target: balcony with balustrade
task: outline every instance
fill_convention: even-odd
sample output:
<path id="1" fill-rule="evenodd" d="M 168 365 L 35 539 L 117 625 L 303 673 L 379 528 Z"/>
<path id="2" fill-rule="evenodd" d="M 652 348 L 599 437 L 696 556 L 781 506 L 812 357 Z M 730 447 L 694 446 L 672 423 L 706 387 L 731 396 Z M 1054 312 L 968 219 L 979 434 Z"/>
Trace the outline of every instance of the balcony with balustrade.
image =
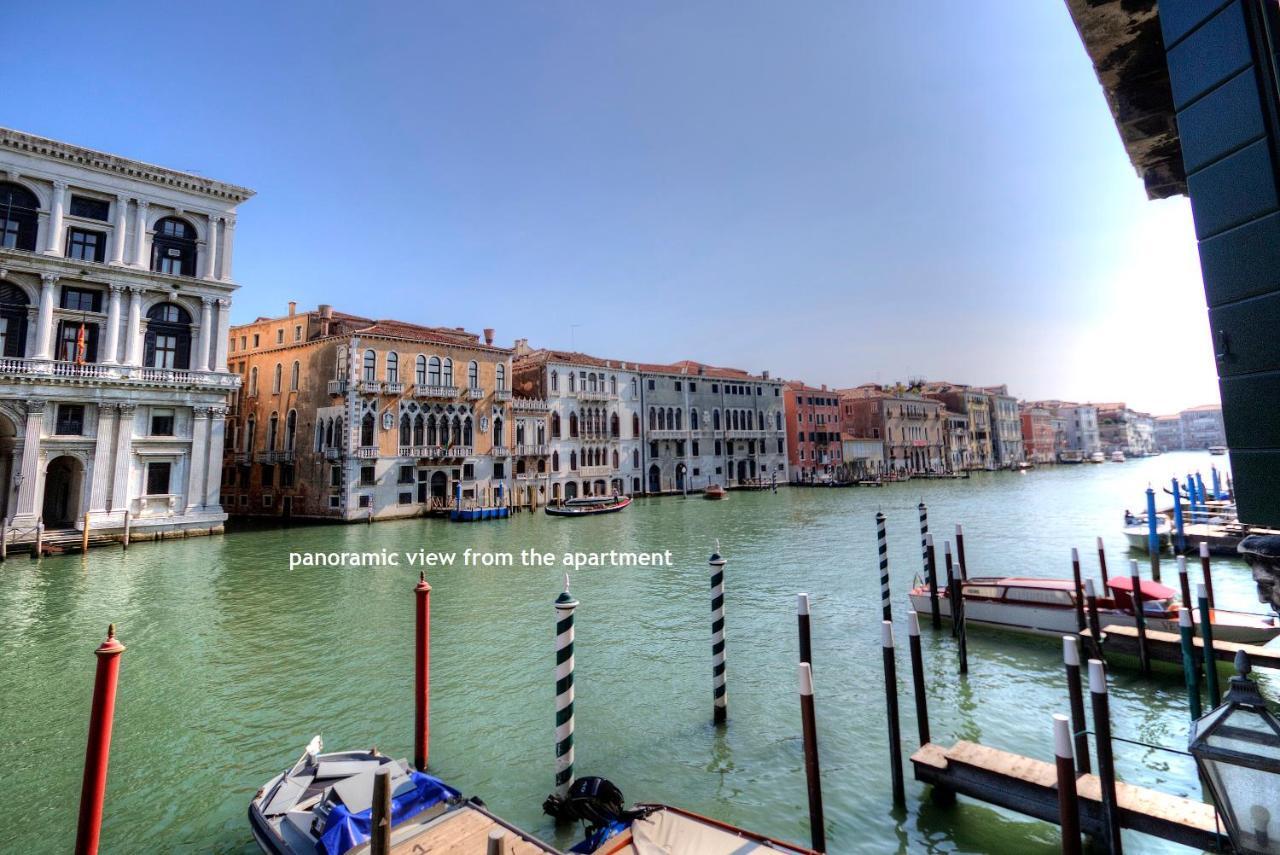
<path id="1" fill-rule="evenodd" d="M 581 401 L 596 401 L 600 402 L 615 401 L 618 399 L 617 393 L 608 391 L 603 389 L 579 389 L 576 393 L 576 397 Z"/>
<path id="2" fill-rule="evenodd" d="M 92 384 L 142 387 L 149 386 L 167 386 L 229 390 L 239 387 L 240 379 L 238 375 L 222 372 L 197 371 L 139 366 L 113 365 L 94 363 L 80 363 L 69 361 L 6 357 L 0 359 L 0 379 L 28 382 L 52 382 L 73 385 Z"/>
<path id="3" fill-rule="evenodd" d="M 269 451 L 258 452 L 255 457 L 256 462 L 269 465 L 293 463 L 295 459 L 295 450 L 267 450 Z"/>
<path id="4" fill-rule="evenodd" d="M 383 386 L 381 382 L 374 380 L 364 380 L 359 382 L 358 387 L 358 391 L 362 394 L 370 394 L 375 395 L 381 393 Z"/>
<path id="5" fill-rule="evenodd" d="M 509 402 L 513 399 L 512 390 L 504 388 L 495 389 L 494 397 L 496 402 Z"/>
<path id="6" fill-rule="evenodd" d="M 538 456 L 547 456 L 550 452 L 549 446 L 545 444 L 517 444 L 515 447 L 515 455 L 519 457 Z"/>
<path id="7" fill-rule="evenodd" d="M 766 431 L 757 429 L 729 429 L 724 432 L 725 438 L 731 440 L 762 439 L 766 436 Z"/>
<path id="8" fill-rule="evenodd" d="M 348 386 L 347 381 L 343 379 L 330 379 L 327 384 L 327 391 L 330 396 L 346 395 Z"/>
<path id="9" fill-rule="evenodd" d="M 512 398 L 513 411 L 517 413 L 545 413 L 549 412 L 550 406 L 546 400 L 541 399 L 519 398 Z"/>
<path id="10" fill-rule="evenodd" d="M 459 387 L 451 385 L 427 384 L 414 384 L 412 392 L 413 397 L 420 399 L 449 400 L 451 401 L 457 399 L 459 394 Z"/>
<path id="11" fill-rule="evenodd" d="M 498 446 L 494 445 L 491 450 L 491 455 L 495 458 L 508 458 L 511 454 L 511 449 L 506 446 Z"/>
<path id="12" fill-rule="evenodd" d="M 388 395 L 393 395 L 397 396 L 402 395 L 405 389 L 405 384 L 402 382 L 388 382 L 383 384 L 382 393 Z"/>
<path id="13" fill-rule="evenodd" d="M 484 388 L 476 386 L 478 387 L 469 387 L 466 391 L 466 399 L 474 401 L 482 400 L 485 396 Z"/>
<path id="14" fill-rule="evenodd" d="M 646 432 L 646 438 L 650 440 L 684 440 L 689 438 L 691 432 L 681 429 L 653 429 Z"/>
<path id="15" fill-rule="evenodd" d="M 376 459 L 379 455 L 379 450 L 377 446 L 359 446 L 355 452 L 355 457 L 361 459 Z"/>
<path id="16" fill-rule="evenodd" d="M 580 466 L 578 471 L 581 477 L 585 478 L 602 477 L 608 477 L 614 473 L 613 467 L 607 465 L 598 465 L 594 466 Z"/>
<path id="17" fill-rule="evenodd" d="M 341 449 L 334 447 L 328 447 L 323 450 L 324 459 L 328 461 L 335 461 L 339 459 L 341 455 Z"/>

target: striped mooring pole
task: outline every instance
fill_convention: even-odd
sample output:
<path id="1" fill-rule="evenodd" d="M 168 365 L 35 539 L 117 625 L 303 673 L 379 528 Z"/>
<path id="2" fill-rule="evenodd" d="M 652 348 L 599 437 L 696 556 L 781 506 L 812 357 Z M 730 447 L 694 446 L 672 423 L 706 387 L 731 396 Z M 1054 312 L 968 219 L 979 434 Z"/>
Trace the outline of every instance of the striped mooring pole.
<path id="1" fill-rule="evenodd" d="M 713 669 L 713 722 L 722 725 L 727 719 L 727 700 L 725 660 L 724 607 L 724 567 L 726 562 L 717 549 L 709 558 L 711 569 L 712 649 Z"/>
<path id="2" fill-rule="evenodd" d="M 891 620 L 891 601 L 889 579 L 889 566 L 887 548 L 886 520 L 883 512 L 876 512 L 877 537 L 881 590 L 882 620 Z M 925 557 L 925 565 L 927 569 L 927 551 Z"/>
<path id="3" fill-rule="evenodd" d="M 929 531 L 928 528 L 928 517 L 927 508 L 922 499 L 918 506 L 921 539 L 922 561 L 922 567 L 927 573 L 928 567 L 928 554 L 927 543 Z"/>
<path id="4" fill-rule="evenodd" d="M 1180 488 L 1176 476 L 1171 481 L 1173 500 L 1175 548 L 1175 553 L 1182 553 L 1186 549 L 1185 526 L 1182 505 Z"/>
<path id="5" fill-rule="evenodd" d="M 574 760 L 573 734 L 574 724 L 574 611 L 579 604 L 570 594 L 568 573 L 566 574 L 564 589 L 555 601 L 556 619 L 556 637 L 555 641 L 556 659 L 556 706 L 555 751 L 556 756 L 555 779 L 556 793 L 562 797 L 566 795 L 574 780 L 573 766 Z"/>

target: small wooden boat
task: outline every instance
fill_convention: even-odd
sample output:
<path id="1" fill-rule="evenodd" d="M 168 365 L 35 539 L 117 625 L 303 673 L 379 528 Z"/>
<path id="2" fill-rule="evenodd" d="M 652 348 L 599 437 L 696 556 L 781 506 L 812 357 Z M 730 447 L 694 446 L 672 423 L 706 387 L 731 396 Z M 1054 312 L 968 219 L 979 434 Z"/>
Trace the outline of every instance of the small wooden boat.
<path id="1" fill-rule="evenodd" d="M 1216 456 L 1222 456 L 1226 454 L 1228 450 L 1226 446 L 1215 445 L 1208 448 L 1210 454 Z"/>
<path id="2" fill-rule="evenodd" d="M 411 768 L 405 760 L 394 760 L 374 750 L 323 753 L 319 735 L 313 739 L 299 760 L 290 768 L 268 781 L 252 798 L 248 813 L 252 833 L 260 848 L 269 855 L 337 855 L 367 853 L 372 817 L 374 775 L 380 769 L 390 769 L 392 798 L 391 852 L 398 853 L 457 851 L 451 845 L 469 852 L 484 852 L 490 831 L 502 828 L 507 834 L 505 852 L 517 855 L 560 852 L 489 813 L 478 800 L 463 798 L 459 792 L 438 779 Z"/>
<path id="3" fill-rule="evenodd" d="M 1111 462 L 1120 463 L 1126 462 L 1126 457 L 1124 451 L 1117 450 L 1112 453 L 1110 457 Z"/>
<path id="4" fill-rule="evenodd" d="M 455 508 L 450 510 L 449 517 L 451 521 L 467 522 L 494 519 L 504 519 L 510 517 L 510 509 L 505 506 L 490 507 Z"/>
<path id="5" fill-rule="evenodd" d="M 1075 633 L 1078 629 L 1074 582 L 1069 579 L 1046 579 L 1019 577 L 971 577 L 963 583 L 966 623 L 984 624 L 1004 629 L 1053 636 Z M 1213 609 L 1211 616 L 1215 639 L 1250 644 L 1263 644 L 1280 635 L 1280 624 L 1275 617 L 1265 617 L 1223 609 Z M 1177 634 L 1179 613 L 1183 608 L 1175 590 L 1151 580 L 1142 580 L 1144 620 L 1148 628 Z M 1098 597 L 1100 625 L 1136 626 L 1131 579 L 1115 576 L 1109 582 L 1110 596 Z M 929 585 L 925 583 L 913 588 L 909 595 L 912 606 L 919 614 L 928 615 L 931 609 Z M 949 591 L 942 585 L 938 590 L 941 616 L 950 619 Z M 1193 619 L 1200 624 L 1199 609 L 1193 611 Z"/>
<path id="6" fill-rule="evenodd" d="M 711 484 L 703 491 L 703 498 L 710 500 L 722 500 L 727 498 L 727 492 L 724 487 L 718 484 Z"/>
<path id="7" fill-rule="evenodd" d="M 607 497 L 583 497 L 567 500 L 557 505 L 547 505 L 544 512 L 551 516 L 578 517 L 617 512 L 623 510 L 631 504 L 632 500 L 631 496 L 609 496 Z"/>
<path id="8" fill-rule="evenodd" d="M 1123 533 L 1128 543 L 1130 549 L 1145 552 L 1149 552 L 1149 526 L 1146 516 L 1139 516 L 1127 515 Z M 1173 526 L 1167 517 L 1157 516 L 1156 532 L 1160 550 L 1167 548 L 1171 542 Z"/>

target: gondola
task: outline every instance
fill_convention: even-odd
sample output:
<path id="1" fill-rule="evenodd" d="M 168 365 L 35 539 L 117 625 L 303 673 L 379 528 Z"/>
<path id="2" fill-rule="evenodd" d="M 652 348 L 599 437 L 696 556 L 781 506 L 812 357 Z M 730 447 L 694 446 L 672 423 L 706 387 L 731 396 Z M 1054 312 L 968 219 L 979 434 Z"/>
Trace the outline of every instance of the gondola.
<path id="1" fill-rule="evenodd" d="M 632 500 L 631 496 L 611 496 L 607 497 L 583 497 L 567 500 L 559 504 L 546 506 L 545 513 L 552 516 L 571 517 L 578 517 L 617 512 L 623 510 L 631 504 Z"/>

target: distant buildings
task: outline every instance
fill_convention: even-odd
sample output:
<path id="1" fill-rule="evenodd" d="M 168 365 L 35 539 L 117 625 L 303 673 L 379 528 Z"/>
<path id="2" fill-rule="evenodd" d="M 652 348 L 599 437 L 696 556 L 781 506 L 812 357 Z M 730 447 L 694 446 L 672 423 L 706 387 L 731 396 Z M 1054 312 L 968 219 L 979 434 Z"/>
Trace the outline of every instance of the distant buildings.
<path id="1" fill-rule="evenodd" d="M 1156 441 L 1161 450 L 1204 449 L 1214 446 L 1226 446 L 1226 441 L 1221 406 L 1211 404 L 1189 408 L 1177 414 L 1160 416 L 1154 420 Z"/>
<path id="2" fill-rule="evenodd" d="M 968 444 L 966 469 L 992 469 L 997 467 L 995 428 L 992 395 L 980 388 L 959 384 L 938 382 L 924 384 L 922 391 L 925 396 L 943 402 L 948 410 L 965 416 L 967 420 L 967 434 Z M 1016 424 L 1016 401 L 1014 403 L 1014 424 Z M 1017 428 L 1020 434 L 1020 424 Z"/>
<path id="3" fill-rule="evenodd" d="M 842 464 L 843 454 L 839 397 L 825 386 L 814 388 L 797 381 L 790 381 L 783 386 L 789 468 L 794 481 L 812 481 L 824 475 L 833 476 Z"/>
<path id="4" fill-rule="evenodd" d="M 1182 420 L 1178 414 L 1153 417 L 1153 424 L 1154 438 L 1158 450 L 1163 452 L 1185 448 Z"/>
<path id="5" fill-rule="evenodd" d="M 874 383 L 839 391 L 843 431 L 854 436 L 877 439 L 883 443 L 885 468 L 905 472 L 941 472 L 948 468 L 945 438 L 944 407 L 940 401 L 926 397 L 916 388 L 901 386 L 883 387 Z"/>
<path id="6" fill-rule="evenodd" d="M 1120 451 L 1130 456 L 1139 456 L 1149 454 L 1155 450 L 1154 421 L 1151 415 L 1130 409 L 1123 402 L 1115 403 L 1097 404 L 1099 431 L 1099 438 L 1104 451 L 1111 452 Z"/>
<path id="7" fill-rule="evenodd" d="M 991 415 L 994 463 L 998 468 L 1009 468 L 1026 460 L 1028 455 L 1025 448 L 1021 422 L 1019 404 L 1016 398 L 1008 394 L 1007 385 L 981 387 L 982 391 L 989 395 Z"/>
<path id="8" fill-rule="evenodd" d="M 1056 463 L 1058 448 L 1055 440 L 1054 415 L 1047 407 L 1033 405 L 1023 408 L 1021 415 L 1021 431 L 1024 439 L 1027 461 L 1039 464 Z"/>

